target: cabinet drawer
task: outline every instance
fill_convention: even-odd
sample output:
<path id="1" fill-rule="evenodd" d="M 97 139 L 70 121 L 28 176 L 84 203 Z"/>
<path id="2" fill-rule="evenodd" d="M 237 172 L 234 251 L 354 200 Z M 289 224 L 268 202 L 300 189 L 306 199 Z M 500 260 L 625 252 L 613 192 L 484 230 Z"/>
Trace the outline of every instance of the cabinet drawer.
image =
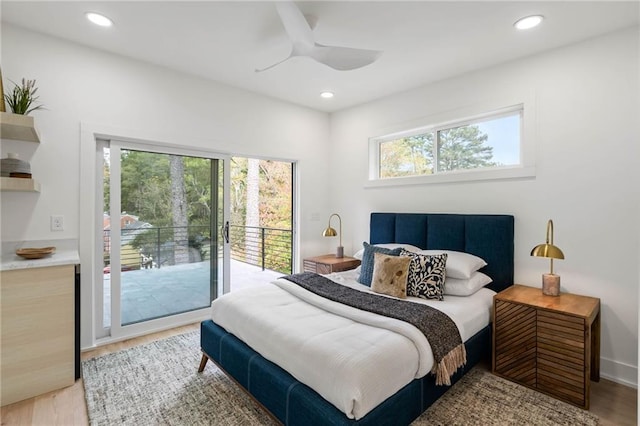
<path id="1" fill-rule="evenodd" d="M 586 355 L 585 348 L 585 327 L 583 319 L 561 314 L 540 310 L 537 315 L 538 377 L 538 388 L 543 391 L 582 406 L 585 404 Z"/>
<path id="2" fill-rule="evenodd" d="M 337 258 L 333 255 L 328 255 L 324 256 L 320 256 L 315 258 L 303 259 L 303 270 L 306 272 L 312 272 L 320 274 L 329 274 L 335 272 L 347 271 L 355 268 L 360 265 L 360 260 L 353 258 L 346 257 L 344 258 Z"/>
<path id="3" fill-rule="evenodd" d="M 316 262 L 304 260 L 303 263 L 303 268 L 304 272 L 316 272 Z"/>
<path id="4" fill-rule="evenodd" d="M 329 274 L 336 271 L 332 268 L 332 265 L 324 264 L 316 264 L 316 273 L 321 274 Z"/>
<path id="5" fill-rule="evenodd" d="M 495 306 L 496 310 L 495 321 L 495 372 L 523 384 L 535 387 L 536 381 L 536 310 L 532 307 L 497 300 Z"/>
<path id="6" fill-rule="evenodd" d="M 585 391 L 584 372 L 581 371 L 539 356 L 537 362 L 537 388 L 542 391 L 563 400 L 568 401 L 581 406 L 585 406 Z"/>

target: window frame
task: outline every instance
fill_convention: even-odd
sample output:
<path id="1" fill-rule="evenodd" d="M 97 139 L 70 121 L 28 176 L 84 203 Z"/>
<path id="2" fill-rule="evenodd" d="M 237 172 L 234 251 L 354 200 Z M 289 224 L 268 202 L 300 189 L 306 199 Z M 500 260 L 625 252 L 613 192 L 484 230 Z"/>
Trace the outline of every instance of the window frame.
<path id="1" fill-rule="evenodd" d="M 530 99 L 526 102 L 513 103 L 509 106 L 498 108 L 487 106 L 483 106 L 441 114 L 430 119 L 420 119 L 421 123 L 430 120 L 431 124 L 414 126 L 408 130 L 395 131 L 378 136 L 369 138 L 369 162 L 368 179 L 364 187 L 398 186 L 403 185 L 482 181 L 490 180 L 526 178 L 535 176 L 535 158 L 534 154 L 535 118 L 533 101 Z M 520 127 L 519 164 L 493 167 L 444 171 L 438 171 L 438 152 L 439 131 L 476 124 L 513 115 L 519 113 Z M 406 137 L 421 135 L 427 133 L 434 133 L 433 156 L 433 173 L 428 175 L 405 176 L 380 178 L 380 144 Z"/>

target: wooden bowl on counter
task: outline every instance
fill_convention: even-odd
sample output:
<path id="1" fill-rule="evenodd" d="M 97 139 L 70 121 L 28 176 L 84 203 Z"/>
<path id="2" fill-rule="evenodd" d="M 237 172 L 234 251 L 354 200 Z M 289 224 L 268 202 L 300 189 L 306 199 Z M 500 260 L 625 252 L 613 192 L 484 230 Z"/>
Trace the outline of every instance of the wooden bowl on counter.
<path id="1" fill-rule="evenodd" d="M 56 247 L 44 247 L 42 248 L 24 248 L 16 250 L 16 254 L 21 257 L 27 259 L 39 259 L 44 257 L 50 255 L 56 251 Z"/>

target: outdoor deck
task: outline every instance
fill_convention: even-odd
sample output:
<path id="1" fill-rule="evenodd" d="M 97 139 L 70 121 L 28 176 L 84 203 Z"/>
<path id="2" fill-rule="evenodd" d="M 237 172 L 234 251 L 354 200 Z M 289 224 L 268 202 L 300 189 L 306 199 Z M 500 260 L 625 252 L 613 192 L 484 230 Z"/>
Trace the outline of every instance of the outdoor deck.
<path id="1" fill-rule="evenodd" d="M 158 269 L 146 269 L 130 271 L 123 271 L 121 277 L 121 312 L 123 325 L 129 324 L 160 317 L 210 306 L 209 297 L 209 262 L 204 262 L 163 267 Z M 237 261 L 231 260 L 231 291 L 262 285 L 285 274 L 269 270 L 263 270 L 259 267 Z M 110 274 L 104 274 L 104 326 L 110 325 Z"/>

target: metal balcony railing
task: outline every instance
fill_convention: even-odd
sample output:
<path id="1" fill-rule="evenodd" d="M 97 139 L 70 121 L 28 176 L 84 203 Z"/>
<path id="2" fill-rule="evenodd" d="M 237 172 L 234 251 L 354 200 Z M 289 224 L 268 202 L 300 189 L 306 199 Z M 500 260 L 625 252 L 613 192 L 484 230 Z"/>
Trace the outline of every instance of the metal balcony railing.
<path id="1" fill-rule="evenodd" d="M 121 230 L 121 270 L 130 270 L 161 267 L 175 264 L 204 261 L 210 258 L 211 245 L 210 230 L 208 226 L 166 227 L 147 227 Z M 292 230 L 262 227 L 251 227 L 240 225 L 230 225 L 231 259 L 290 275 L 292 271 Z M 110 230 L 106 228 L 103 232 L 104 273 L 110 272 L 110 263 L 111 235 Z M 217 250 L 221 254 L 222 247 L 220 243 Z"/>
<path id="2" fill-rule="evenodd" d="M 238 225 L 230 225 L 231 258 L 235 260 L 259 266 L 263 269 L 267 269 L 288 274 L 292 273 L 292 247 L 293 241 L 291 229 L 284 229 L 261 227 L 257 227 Z"/>

